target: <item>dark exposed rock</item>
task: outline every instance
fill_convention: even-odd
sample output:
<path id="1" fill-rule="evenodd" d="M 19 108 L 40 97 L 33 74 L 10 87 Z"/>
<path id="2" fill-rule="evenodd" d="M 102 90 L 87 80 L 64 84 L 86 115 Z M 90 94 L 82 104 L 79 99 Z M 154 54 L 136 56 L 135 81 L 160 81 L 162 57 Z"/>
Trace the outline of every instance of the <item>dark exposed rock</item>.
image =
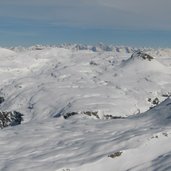
<path id="1" fill-rule="evenodd" d="M 32 110 L 34 107 L 33 103 L 32 105 L 31 103 L 28 107 L 28 109 Z"/>
<path id="2" fill-rule="evenodd" d="M 96 62 L 92 61 L 90 61 L 90 65 L 92 65 L 97 66 L 98 64 Z"/>
<path id="3" fill-rule="evenodd" d="M 89 116 L 94 116 L 99 119 L 101 118 L 98 116 L 98 112 L 85 111 L 87 112 L 82 112 L 82 114 Z M 77 112 L 69 112 L 63 115 L 64 119 L 67 119 L 72 116 L 80 114 Z"/>
<path id="4" fill-rule="evenodd" d="M 67 119 L 72 116 L 80 114 L 92 117 L 94 117 L 98 119 L 100 119 L 100 116 L 99 116 L 97 111 L 86 111 L 82 112 L 69 112 L 63 115 L 64 119 Z M 105 119 L 124 119 L 125 117 L 118 116 L 108 115 L 109 114 L 105 115 L 102 117 Z"/>
<path id="5" fill-rule="evenodd" d="M 164 132 L 162 134 L 167 137 L 168 137 L 168 133 Z"/>
<path id="6" fill-rule="evenodd" d="M 98 117 L 98 112 L 95 112 L 87 111 L 82 113 L 89 116 L 94 116 L 98 119 L 100 119 L 99 115 Z"/>
<path id="7" fill-rule="evenodd" d="M 132 58 L 137 58 L 137 57 L 141 58 L 145 60 L 149 60 L 150 61 L 154 59 L 154 57 L 150 56 L 150 55 L 139 50 L 136 51 L 135 50 L 131 57 Z"/>
<path id="8" fill-rule="evenodd" d="M 104 118 L 107 119 L 124 119 L 124 117 L 118 116 L 108 115 L 104 115 Z"/>
<path id="9" fill-rule="evenodd" d="M 157 134 L 156 136 L 153 136 L 150 138 L 154 139 L 155 138 L 159 138 Z"/>
<path id="10" fill-rule="evenodd" d="M 0 104 L 4 102 L 5 101 L 4 97 L 0 97 Z"/>
<path id="11" fill-rule="evenodd" d="M 153 58 L 153 57 L 147 54 L 143 54 L 142 57 L 144 59 L 148 59 L 150 61 L 155 58 Z"/>
<path id="12" fill-rule="evenodd" d="M 153 99 L 149 98 L 146 100 L 150 103 L 151 103 L 152 106 L 149 108 L 152 109 L 156 106 L 159 105 L 160 102 L 158 98 L 157 97 Z"/>
<path id="13" fill-rule="evenodd" d="M 158 105 L 160 102 L 158 98 L 155 98 L 152 102 L 153 105 Z"/>
<path id="14" fill-rule="evenodd" d="M 122 152 L 118 151 L 120 152 L 111 153 L 113 154 L 108 155 L 108 157 L 113 158 L 115 158 L 121 156 Z"/>
<path id="15" fill-rule="evenodd" d="M 164 97 L 170 97 L 171 95 L 171 93 L 169 92 L 161 95 Z"/>
<path id="16" fill-rule="evenodd" d="M 150 102 L 153 100 L 150 98 L 147 99 L 149 103 Z"/>
<path id="17" fill-rule="evenodd" d="M 68 112 L 70 113 L 66 113 L 63 117 L 65 118 L 63 119 L 68 119 L 69 117 L 79 114 L 76 112 Z"/>
<path id="18" fill-rule="evenodd" d="M 20 114 L 22 113 L 15 111 L 11 111 L 13 112 L 0 112 L 0 125 L 1 129 L 8 126 L 14 126 L 22 123 L 20 122 L 23 121 L 23 114 Z"/>

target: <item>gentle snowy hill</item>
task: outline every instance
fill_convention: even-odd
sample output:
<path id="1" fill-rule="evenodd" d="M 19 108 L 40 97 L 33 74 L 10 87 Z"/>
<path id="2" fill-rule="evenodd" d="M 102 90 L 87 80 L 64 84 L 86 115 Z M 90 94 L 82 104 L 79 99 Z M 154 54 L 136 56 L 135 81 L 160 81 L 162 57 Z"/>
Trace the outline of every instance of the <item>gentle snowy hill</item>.
<path id="1" fill-rule="evenodd" d="M 170 145 L 171 137 L 171 125 L 170 120 L 171 100 L 169 96 L 171 95 L 171 51 L 168 49 L 142 49 L 137 52 L 135 48 L 125 47 L 116 47 L 99 44 L 98 46 L 68 45 L 64 45 L 56 47 L 46 46 L 35 46 L 28 48 L 11 48 L 12 50 L 0 48 L 0 55 L 1 62 L 0 67 L 0 96 L 2 100 L 0 106 L 2 112 L 8 111 L 9 112 L 15 111 L 19 112 L 24 120 L 19 122 L 17 126 L 10 126 L 10 119 L 6 118 L 8 126 L 0 131 L 0 170 L 7 171 L 15 170 L 54 171 L 111 171 L 115 170 L 119 171 L 132 170 L 169 170 L 171 167 L 171 149 Z M 4 118 L 4 114 L 0 117 L 0 121 Z"/>
<path id="2" fill-rule="evenodd" d="M 13 56 L 17 54 L 13 51 L 8 49 L 2 48 L 0 46 L 0 56 L 1 58 L 6 57 Z"/>

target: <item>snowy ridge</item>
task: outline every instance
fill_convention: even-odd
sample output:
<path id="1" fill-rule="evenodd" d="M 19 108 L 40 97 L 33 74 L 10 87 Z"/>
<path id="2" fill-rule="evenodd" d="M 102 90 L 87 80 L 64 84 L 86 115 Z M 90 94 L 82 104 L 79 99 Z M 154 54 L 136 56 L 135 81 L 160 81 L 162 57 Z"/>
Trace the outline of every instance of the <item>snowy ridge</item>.
<path id="1" fill-rule="evenodd" d="M 98 44 L 93 46 L 93 45 L 74 44 L 68 44 L 52 45 L 36 45 L 25 48 L 27 47 L 24 47 L 20 46 L 16 47 L 12 47 L 9 49 L 19 52 L 19 51 L 34 50 L 40 50 L 54 48 L 62 48 L 72 50 L 78 51 L 81 50 L 88 50 L 96 52 L 111 51 L 118 52 L 122 52 L 131 53 L 134 48 L 122 46 L 120 46 L 106 45 L 102 43 L 100 43 Z"/>
<path id="2" fill-rule="evenodd" d="M 118 51 L 116 47 L 110 51 L 106 50 L 106 46 L 101 46 L 101 50 L 92 50 L 81 47 L 75 50 L 75 44 L 68 47 L 45 47 L 37 46 L 31 49 L 27 49 L 21 50 L 13 48 L 14 50 L 0 49 L 0 57 L 2 62 L 0 65 L 0 97 L 4 99 L 0 105 L 0 111 L 17 111 L 24 114 L 23 120 L 20 125 L 13 127 L 10 126 L 0 130 L 0 170 L 7 171 L 13 170 L 56 171 L 111 171 L 115 170 L 119 171 L 132 170 L 169 170 L 171 167 L 171 149 L 170 145 L 171 137 L 171 116 L 170 112 L 171 108 L 171 101 L 170 97 L 171 93 L 171 54 L 169 49 L 148 49 L 144 49 L 140 54 L 136 52 L 132 55 L 131 49 L 124 47 Z M 144 55 L 149 54 L 153 59 L 148 60 Z M 71 117 L 64 117 L 69 113 Z"/>

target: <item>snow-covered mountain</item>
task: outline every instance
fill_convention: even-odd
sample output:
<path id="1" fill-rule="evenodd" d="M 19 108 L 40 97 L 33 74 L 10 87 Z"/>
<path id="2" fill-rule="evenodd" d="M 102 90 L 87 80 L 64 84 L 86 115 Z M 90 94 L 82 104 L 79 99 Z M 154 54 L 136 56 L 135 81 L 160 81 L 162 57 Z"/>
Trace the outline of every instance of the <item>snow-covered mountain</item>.
<path id="1" fill-rule="evenodd" d="M 0 78 L 1 82 L 0 87 L 0 106 L 1 110 L 0 121 L 8 122 L 0 132 L 0 170 L 7 171 L 13 170 L 17 171 L 24 170 L 45 171 L 43 170 L 54 171 L 111 171 L 115 170 L 119 171 L 132 170 L 171 170 L 171 148 L 170 146 L 171 134 L 170 112 L 171 108 L 171 49 L 160 49 L 142 48 L 137 51 L 137 48 L 125 47 L 117 47 L 100 44 L 96 46 L 80 45 L 70 45 L 46 46 L 35 46 L 28 48 L 19 47 L 7 49 L 0 48 Z M 13 119 L 18 121 L 17 117 L 13 115 L 14 111 L 19 113 L 20 119 L 17 126 L 12 126 L 8 123 Z M 11 111 L 10 117 L 5 116 Z"/>

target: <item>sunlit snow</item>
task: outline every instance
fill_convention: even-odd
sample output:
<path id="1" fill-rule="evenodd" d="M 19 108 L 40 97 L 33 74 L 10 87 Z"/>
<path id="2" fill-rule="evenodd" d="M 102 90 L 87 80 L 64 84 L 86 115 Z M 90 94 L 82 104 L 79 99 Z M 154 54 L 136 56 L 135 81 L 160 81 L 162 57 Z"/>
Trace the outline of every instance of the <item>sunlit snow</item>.
<path id="1" fill-rule="evenodd" d="M 6 127 L 0 130 L 0 170 L 5 171 L 95 171 L 158 170 L 163 170 L 167 171 L 171 170 L 171 101 L 170 97 L 171 93 L 171 49 L 154 49 L 146 48 L 140 49 L 144 54 L 148 54 L 153 58 L 149 60 L 139 54 L 136 48 L 126 47 L 117 47 L 100 45 L 95 47 L 79 45 L 65 45 L 50 47 L 38 46 L 27 48 L 18 47 L 8 49 L 0 48 L 0 96 L 4 98 L 0 106 L 1 112 L 10 111 L 17 111 L 23 114 L 23 120 L 20 125 Z M 65 118 L 66 115 L 70 117 Z"/>

